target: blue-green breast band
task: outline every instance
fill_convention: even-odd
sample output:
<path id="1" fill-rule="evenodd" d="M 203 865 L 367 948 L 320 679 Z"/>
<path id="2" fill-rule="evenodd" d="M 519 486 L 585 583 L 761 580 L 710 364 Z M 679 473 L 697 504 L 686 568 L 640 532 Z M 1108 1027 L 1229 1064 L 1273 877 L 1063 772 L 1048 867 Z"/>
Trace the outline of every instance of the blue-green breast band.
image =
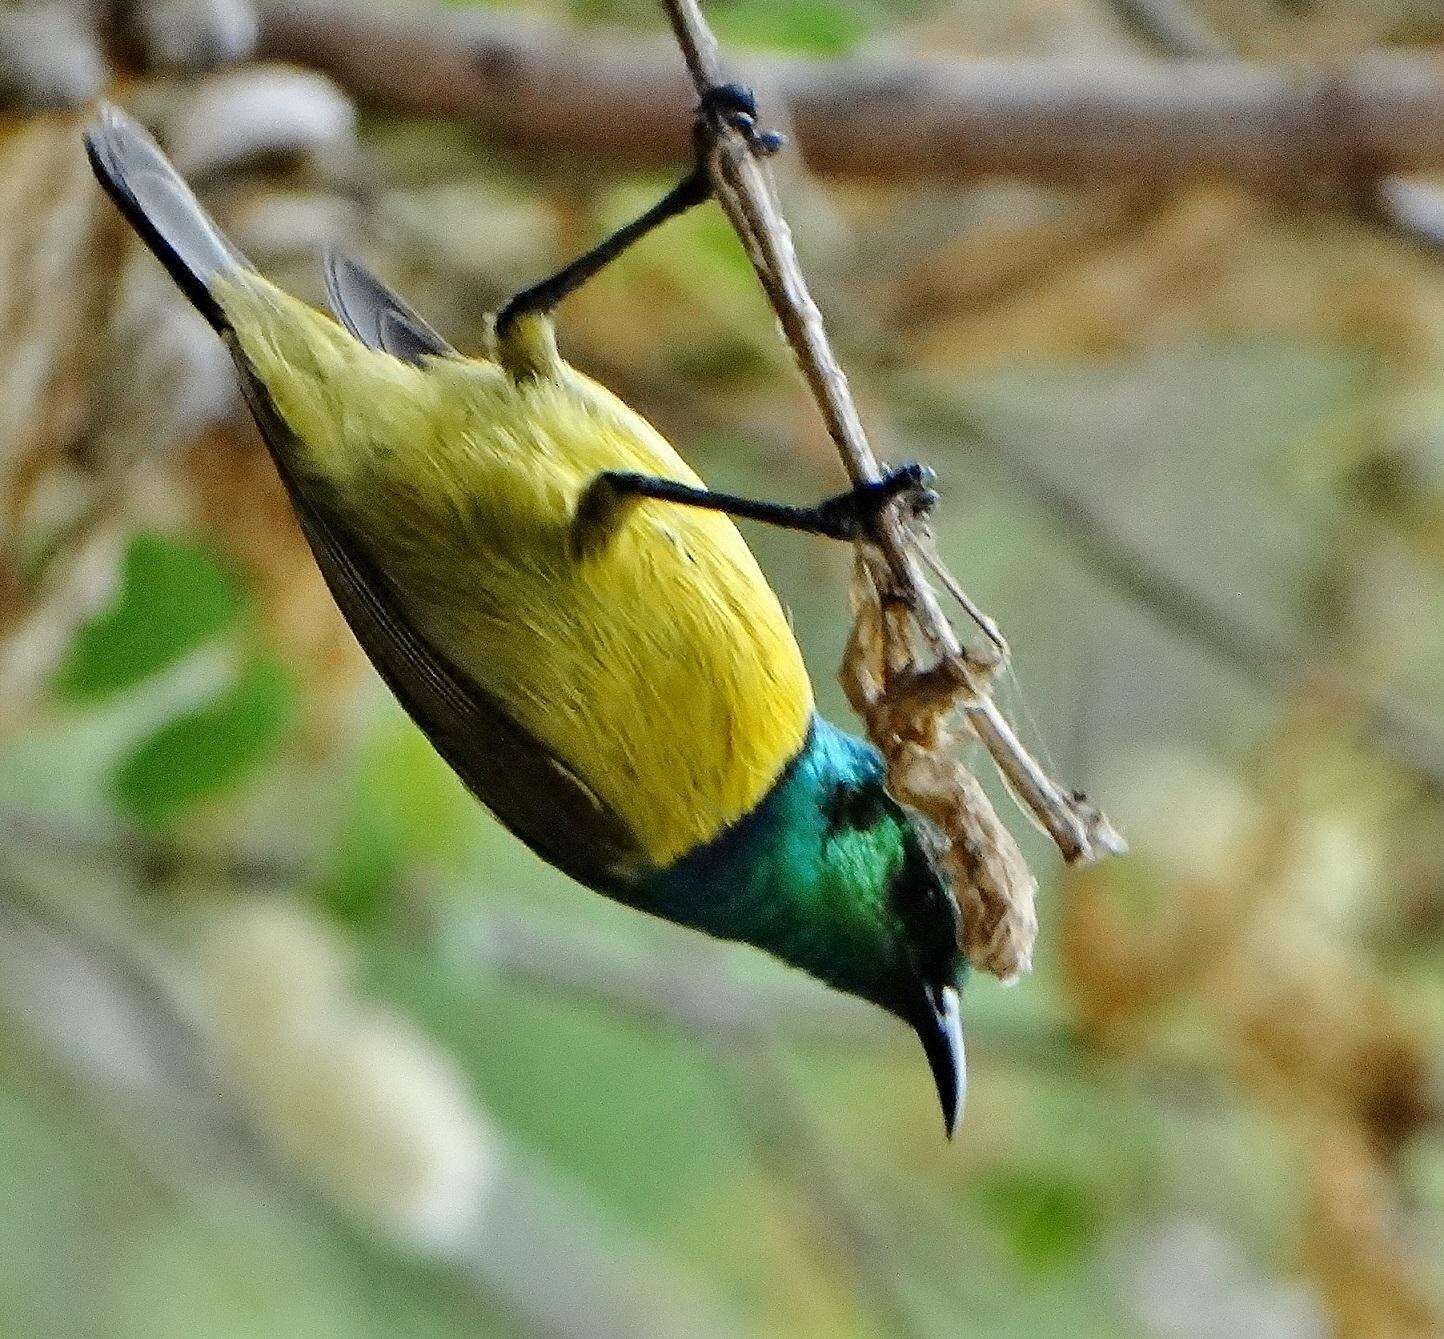
<path id="1" fill-rule="evenodd" d="M 853 908 L 834 906 L 823 858 L 833 799 L 839 787 L 882 780 L 885 765 L 876 749 L 814 714 L 801 751 L 789 762 L 760 803 L 748 815 L 670 867 L 650 877 L 627 899 L 639 907 L 722 938 L 741 940 L 768 950 L 847 990 L 870 984 L 852 979 L 851 962 L 873 963 L 876 953 L 839 954 L 838 937 L 851 938 Z"/>

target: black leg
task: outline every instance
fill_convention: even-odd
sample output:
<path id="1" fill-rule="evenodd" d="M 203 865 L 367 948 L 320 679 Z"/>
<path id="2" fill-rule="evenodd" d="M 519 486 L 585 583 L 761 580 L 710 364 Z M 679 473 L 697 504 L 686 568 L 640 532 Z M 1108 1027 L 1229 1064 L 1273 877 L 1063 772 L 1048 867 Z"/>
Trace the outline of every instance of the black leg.
<path id="1" fill-rule="evenodd" d="M 868 533 L 884 507 L 896 497 L 908 498 L 913 514 L 922 514 L 934 505 L 938 497 L 931 487 L 936 478 L 930 469 L 914 463 L 891 470 L 877 480 L 866 483 L 810 507 L 743 498 L 644 474 L 610 471 L 599 474 L 588 489 L 577 515 L 582 525 L 615 513 L 599 496 L 606 493 L 613 502 L 628 497 L 653 499 L 708 509 L 839 540 L 852 541 Z"/>
<path id="2" fill-rule="evenodd" d="M 547 313 L 611 261 L 664 222 L 708 200 L 712 190 L 705 160 L 711 138 L 719 124 L 728 124 L 744 133 L 755 152 L 766 156 L 781 147 L 781 136 L 756 130 L 756 103 L 751 91 L 735 83 L 710 88 L 699 103 L 694 124 L 697 159 L 694 169 L 656 204 L 553 275 L 516 293 L 499 311 L 496 323 L 498 335 L 504 337 L 508 327 L 521 315 Z"/>
<path id="3" fill-rule="evenodd" d="M 641 216 L 615 231 L 591 249 L 549 277 L 518 292 L 500 310 L 495 324 L 501 336 L 518 316 L 550 312 L 568 295 L 590 279 L 607 264 L 660 224 L 706 200 L 711 190 L 705 172 L 694 171 Z"/>

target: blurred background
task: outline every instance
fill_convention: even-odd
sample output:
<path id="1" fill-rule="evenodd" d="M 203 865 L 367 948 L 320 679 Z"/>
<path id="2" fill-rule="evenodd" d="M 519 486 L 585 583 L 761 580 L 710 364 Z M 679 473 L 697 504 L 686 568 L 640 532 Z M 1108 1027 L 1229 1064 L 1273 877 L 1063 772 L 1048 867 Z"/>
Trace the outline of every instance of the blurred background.
<path id="1" fill-rule="evenodd" d="M 319 301 L 318 249 L 334 241 L 358 251 L 464 349 L 480 345 L 483 313 L 648 203 L 686 162 L 687 85 L 657 8 L 646 0 L 538 0 L 470 8 L 365 0 L 100 0 L 0 8 L 0 1335 L 167 1339 L 172 1336 L 1419 1336 L 1444 1327 L 1444 194 L 1444 90 L 1429 48 L 1444 39 L 1444 5 L 1424 0 L 719 0 L 705 12 L 791 146 L 775 163 L 785 210 L 881 454 L 929 461 L 941 475 L 940 548 L 1015 648 L 1001 699 L 1032 748 L 1101 803 L 1132 843 L 1129 857 L 1071 872 L 1000 796 L 1042 882 L 1036 971 L 1010 990 L 979 976 L 966 994 L 972 1089 L 957 1142 L 943 1142 L 931 1082 L 907 1030 L 764 959 L 618 909 L 543 866 L 469 800 L 366 667 L 323 590 L 217 344 L 101 198 L 79 149 L 90 98 L 117 98 L 151 123 L 246 252 L 291 290 Z M 838 489 L 842 475 L 739 246 L 711 207 L 670 225 L 564 306 L 563 351 L 651 417 L 715 485 L 804 501 Z M 837 715 L 849 556 L 842 548 L 752 527 L 747 533 L 793 613 L 825 706 Z"/>

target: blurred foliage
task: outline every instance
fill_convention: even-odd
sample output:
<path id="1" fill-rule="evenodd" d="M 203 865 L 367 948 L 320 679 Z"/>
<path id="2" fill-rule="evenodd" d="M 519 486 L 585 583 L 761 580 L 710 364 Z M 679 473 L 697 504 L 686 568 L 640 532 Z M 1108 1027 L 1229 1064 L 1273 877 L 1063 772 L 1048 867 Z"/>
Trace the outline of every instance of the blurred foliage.
<path id="1" fill-rule="evenodd" d="M 76 630 L 56 675 L 55 689 L 60 698 L 78 702 L 103 698 L 138 683 L 219 633 L 238 616 L 244 599 L 212 554 L 174 542 L 161 535 L 143 533 L 132 536 L 119 572 L 120 584 L 112 603 Z"/>
<path id="2" fill-rule="evenodd" d="M 248 601 L 212 553 L 143 531 L 132 537 L 122 560 L 119 586 L 111 603 L 77 628 L 54 679 L 57 699 L 78 704 L 108 698 L 148 679 L 237 624 Z M 126 753 L 111 775 L 111 792 L 118 810 L 148 828 L 162 827 L 178 820 L 195 804 L 240 781 L 269 759 L 286 735 L 295 714 L 295 687 L 288 669 L 270 653 L 252 654 L 252 659 L 212 695 L 161 724 Z"/>
<path id="3" fill-rule="evenodd" d="M 275 660 L 261 659 L 247 667 L 212 700 L 167 722 L 135 747 L 116 768 L 111 787 L 118 808 L 147 827 L 158 827 L 179 818 L 195 803 L 241 780 L 267 760 L 286 734 L 294 714 L 294 690 L 288 670 Z"/>
<path id="4" fill-rule="evenodd" d="M 1128 860 L 1063 875 L 1036 834 L 1023 834 L 1044 884 L 1038 970 L 1014 990 L 977 980 L 966 999 L 974 1081 L 957 1144 L 942 1143 L 925 1071 L 904 1031 L 744 950 L 712 945 L 576 890 L 481 814 L 360 662 L 316 575 L 271 468 L 195 324 L 80 179 L 73 116 L 0 123 L 0 246 L 8 349 L 0 573 L 0 1161 L 0 1333 L 93 1337 L 553 1334 L 1383 1336 L 1437 1333 L 1444 1282 L 1440 1040 L 1444 1033 L 1444 528 L 1444 271 L 1438 259 L 1353 219 L 1205 185 L 1160 198 L 1128 182 L 1057 192 L 1016 183 L 824 189 L 783 159 L 785 205 L 883 454 L 927 457 L 944 479 L 939 548 L 1009 635 L 1017 658 L 1003 703 L 1061 775 L 1097 794 L 1134 843 Z M 373 115 L 359 132 L 298 130 L 291 153 L 225 158 L 206 189 L 240 244 L 287 286 L 317 301 L 316 247 L 336 240 L 364 252 L 462 347 L 480 346 L 478 314 L 650 200 L 659 186 L 589 162 L 533 170 L 451 125 Z M 837 469 L 736 241 L 713 210 L 678 221 L 567 303 L 560 329 L 567 355 L 641 407 L 719 486 L 803 499 L 831 490 Z M 800 53 L 1132 51 L 1137 41 L 1105 4 L 1074 0 L 950 4 L 733 0 L 708 11 L 727 41 Z M 1330 55 L 1384 40 L 1437 40 L 1438 14 L 1420 3 L 1210 4 L 1199 6 L 1236 47 L 1261 56 Z M 793 613 L 825 707 L 842 712 L 833 674 L 846 632 L 844 552 L 754 528 L 748 534 Z M 129 86 L 173 132 L 200 106 L 225 124 L 225 84 L 180 77 Z M 642 0 L 576 0 L 576 21 L 660 27 Z M 1404 712 L 1404 741 L 1380 728 L 1379 704 Z"/>

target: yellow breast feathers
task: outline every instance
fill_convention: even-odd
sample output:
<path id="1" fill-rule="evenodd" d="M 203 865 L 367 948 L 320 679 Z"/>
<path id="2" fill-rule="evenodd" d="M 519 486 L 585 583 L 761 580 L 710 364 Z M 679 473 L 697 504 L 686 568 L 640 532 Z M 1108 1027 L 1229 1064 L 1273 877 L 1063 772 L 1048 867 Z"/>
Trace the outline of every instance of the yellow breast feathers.
<path id="1" fill-rule="evenodd" d="M 654 501 L 641 502 L 598 551 L 579 559 L 572 542 L 574 514 L 585 486 L 602 470 L 638 470 L 695 484 L 699 479 L 655 430 L 603 388 L 558 361 L 549 375 L 517 379 L 493 362 L 437 359 L 419 370 L 364 348 L 327 318 L 250 275 L 216 290 L 244 351 L 302 448 L 294 467 L 324 485 L 399 594 L 418 629 L 577 773 L 627 822 L 652 861 L 665 866 L 751 810 L 803 744 L 812 708 L 811 686 L 784 612 L 733 523 L 719 513 Z"/>

